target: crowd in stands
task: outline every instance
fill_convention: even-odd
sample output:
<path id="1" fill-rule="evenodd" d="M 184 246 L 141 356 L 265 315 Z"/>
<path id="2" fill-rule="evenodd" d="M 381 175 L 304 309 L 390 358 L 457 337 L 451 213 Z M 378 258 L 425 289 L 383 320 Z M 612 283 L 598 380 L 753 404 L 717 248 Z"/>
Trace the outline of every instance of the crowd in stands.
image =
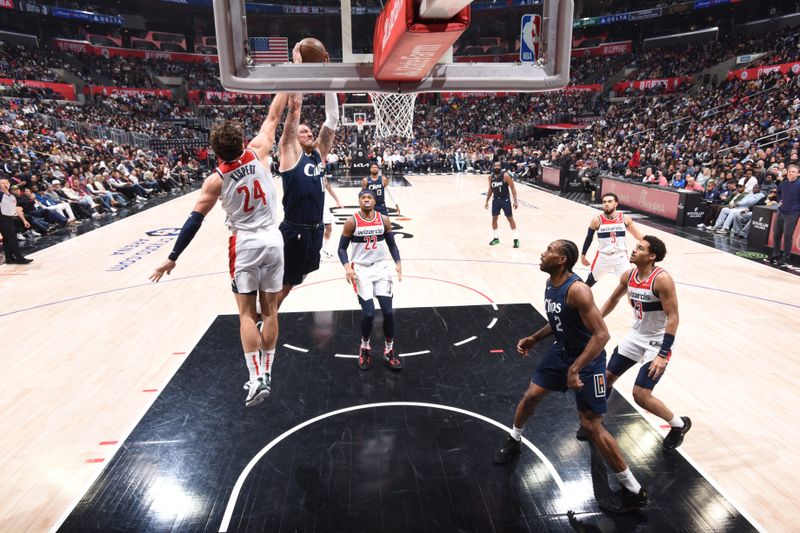
<path id="1" fill-rule="evenodd" d="M 54 50 L 42 47 L 38 48 L 29 48 L 22 45 L 11 44 L 0 40 L 0 78 L 8 78 L 22 80 L 34 80 L 52 82 L 60 81 L 59 76 L 52 71 L 53 68 L 63 68 L 63 60 L 59 60 L 59 54 Z"/>

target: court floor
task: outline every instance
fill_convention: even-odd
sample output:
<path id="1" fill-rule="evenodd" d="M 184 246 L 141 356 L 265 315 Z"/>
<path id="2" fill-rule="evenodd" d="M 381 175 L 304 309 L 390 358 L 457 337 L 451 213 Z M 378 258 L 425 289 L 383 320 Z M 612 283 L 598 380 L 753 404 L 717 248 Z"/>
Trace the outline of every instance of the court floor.
<path id="1" fill-rule="evenodd" d="M 163 530 L 183 524 L 190 530 L 220 531 L 242 466 L 255 461 L 229 514 L 229 530 L 371 530 L 418 529 L 521 530 L 598 528 L 602 530 L 760 528 L 785 531 L 797 520 L 800 473 L 793 445 L 800 437 L 790 417 L 798 398 L 793 377 L 798 369 L 800 293 L 795 276 L 653 229 L 668 245 L 664 266 L 677 281 L 681 320 L 674 356 L 656 393 L 677 413 L 691 416 L 695 425 L 677 454 L 660 453 L 661 421 L 632 407 L 630 375 L 618 381 L 609 425 L 653 495 L 651 508 L 626 522 L 600 514 L 592 497 L 600 473 L 591 465 L 591 449 L 571 436 L 576 422 L 571 398 L 555 394 L 525 430 L 530 445 L 511 472 L 487 464 L 507 425 L 536 361 L 513 353 L 513 344 L 540 324 L 545 275 L 538 270 L 539 255 L 550 241 L 567 237 L 581 245 L 593 209 L 520 185 L 517 216 L 522 247 L 514 250 L 506 223 L 500 220 L 500 246 L 490 247 L 489 213 L 483 209 L 487 180 L 478 176 L 409 176 L 410 187 L 395 190 L 404 216 L 393 217 L 406 276 L 396 287 L 396 342 L 401 353 L 426 352 L 405 358 L 407 367 L 398 375 L 377 364 L 369 373 L 359 373 L 352 358 L 357 334 L 358 304 L 338 262 L 326 263 L 288 298 L 283 308 L 273 396 L 258 409 L 243 409 L 245 373 L 237 340 L 234 300 L 229 293 L 225 231 L 221 209 L 214 210 L 170 277 L 155 286 L 146 277 L 167 254 L 198 193 L 192 193 L 39 252 L 30 267 L 0 266 L 0 326 L 3 332 L 0 426 L 0 531 L 83 530 L 89 523 L 102 530 Z M 622 305 L 608 319 L 612 349 L 631 324 Z M 336 211 L 342 218 L 355 209 L 355 187 L 336 191 L 346 206 Z M 610 292 L 614 281 L 604 277 L 593 290 L 599 305 Z M 279 436 L 307 422 L 261 455 L 257 454 Z M 119 516 L 122 522 L 102 522 L 104 516 Z M 680 481 L 692 490 L 669 490 Z"/>

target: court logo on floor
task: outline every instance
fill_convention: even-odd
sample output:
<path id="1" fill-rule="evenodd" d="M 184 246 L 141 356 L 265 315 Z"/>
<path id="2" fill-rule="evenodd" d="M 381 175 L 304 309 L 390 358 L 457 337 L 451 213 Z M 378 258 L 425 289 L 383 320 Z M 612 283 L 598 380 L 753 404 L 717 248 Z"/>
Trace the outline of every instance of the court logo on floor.
<path id="1" fill-rule="evenodd" d="M 760 252 L 748 251 L 738 251 L 735 255 L 749 259 L 761 260 L 767 257 L 768 255 Z"/>

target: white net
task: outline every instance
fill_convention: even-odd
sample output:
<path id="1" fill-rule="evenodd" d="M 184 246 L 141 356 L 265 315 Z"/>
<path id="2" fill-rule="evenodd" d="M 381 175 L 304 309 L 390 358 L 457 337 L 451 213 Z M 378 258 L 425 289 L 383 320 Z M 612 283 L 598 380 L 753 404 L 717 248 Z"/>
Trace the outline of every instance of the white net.
<path id="1" fill-rule="evenodd" d="M 370 96 L 375 110 L 376 120 L 376 127 L 375 136 L 379 138 L 398 136 L 409 138 L 413 138 L 413 122 L 416 93 L 401 94 L 391 93 L 376 93 L 370 92 Z"/>

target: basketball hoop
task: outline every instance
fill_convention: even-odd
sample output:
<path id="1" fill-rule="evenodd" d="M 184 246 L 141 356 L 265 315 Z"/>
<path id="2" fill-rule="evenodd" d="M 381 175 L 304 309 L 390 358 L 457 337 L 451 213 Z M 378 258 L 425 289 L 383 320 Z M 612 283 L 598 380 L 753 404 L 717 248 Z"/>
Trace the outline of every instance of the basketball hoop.
<path id="1" fill-rule="evenodd" d="M 385 93 L 369 92 L 375 110 L 376 120 L 376 128 L 375 137 L 382 138 L 397 136 L 409 138 L 413 138 L 413 121 L 416 93 Z"/>
<path id="2" fill-rule="evenodd" d="M 355 122 L 358 133 L 362 133 L 364 128 L 365 119 L 361 117 L 355 117 Z"/>

